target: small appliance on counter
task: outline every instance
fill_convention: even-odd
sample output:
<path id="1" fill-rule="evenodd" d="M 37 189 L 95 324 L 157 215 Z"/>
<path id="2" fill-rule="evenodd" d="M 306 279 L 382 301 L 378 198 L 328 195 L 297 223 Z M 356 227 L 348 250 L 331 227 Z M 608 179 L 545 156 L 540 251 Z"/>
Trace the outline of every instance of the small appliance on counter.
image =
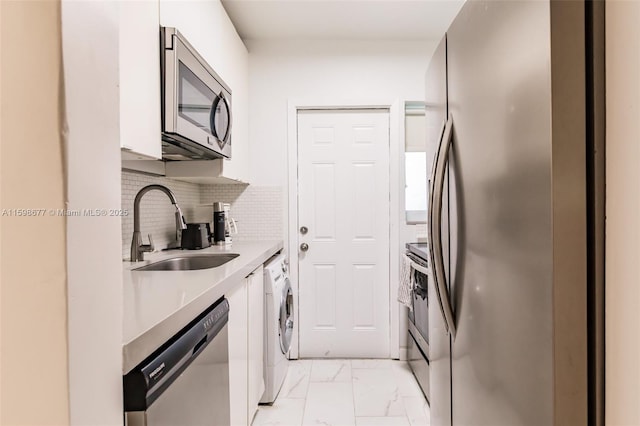
<path id="1" fill-rule="evenodd" d="M 223 209 L 225 213 L 225 244 L 232 244 L 232 235 L 237 234 L 237 227 L 236 222 L 230 215 L 230 203 L 223 203 Z"/>
<path id="2" fill-rule="evenodd" d="M 205 248 L 211 246 L 210 237 L 210 227 L 208 223 L 187 223 L 187 228 L 182 230 L 181 244 L 181 248 L 192 250 Z"/>
<path id="3" fill-rule="evenodd" d="M 232 244 L 232 235 L 237 234 L 237 228 L 236 221 L 230 217 L 230 203 L 214 202 L 213 205 L 213 234 L 212 243 L 215 245 Z"/>
<path id="4" fill-rule="evenodd" d="M 213 245 L 220 245 L 225 244 L 225 238 L 226 216 L 224 207 L 224 203 L 220 202 L 213 202 Z"/>

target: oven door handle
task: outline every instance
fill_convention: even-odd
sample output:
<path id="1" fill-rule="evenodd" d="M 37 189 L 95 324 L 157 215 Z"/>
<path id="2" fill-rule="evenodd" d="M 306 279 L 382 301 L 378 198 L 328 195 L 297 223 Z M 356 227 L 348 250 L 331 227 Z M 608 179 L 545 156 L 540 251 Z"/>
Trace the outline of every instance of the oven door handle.
<path id="1" fill-rule="evenodd" d="M 411 268 L 423 274 L 428 276 L 430 274 L 429 270 L 425 267 L 411 260 L 410 259 L 410 264 Z"/>
<path id="2" fill-rule="evenodd" d="M 412 292 L 420 296 L 423 301 L 428 297 L 428 293 L 427 288 L 423 287 L 416 283 L 414 283 L 412 288 Z M 410 267 L 415 270 L 428 277 L 428 270 L 422 266 L 410 260 Z"/>
<path id="3" fill-rule="evenodd" d="M 453 131 L 453 120 L 451 115 L 449 115 L 442 133 L 435 161 L 435 167 L 433 168 L 431 181 L 429 211 L 429 236 L 430 238 L 429 251 L 431 259 L 431 264 L 434 271 L 433 277 L 435 282 L 436 295 L 445 324 L 447 330 L 454 339 L 456 334 L 456 329 L 454 317 L 446 280 L 445 268 L 443 256 L 441 224 L 442 226 L 442 209 L 444 182 L 447 168 L 449 152 Z"/>

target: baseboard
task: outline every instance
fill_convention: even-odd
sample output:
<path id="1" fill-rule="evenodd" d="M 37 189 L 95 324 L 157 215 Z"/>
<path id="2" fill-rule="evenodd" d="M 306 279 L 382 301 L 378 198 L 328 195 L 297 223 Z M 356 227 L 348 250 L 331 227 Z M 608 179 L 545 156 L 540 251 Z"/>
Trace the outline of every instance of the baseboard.
<path id="1" fill-rule="evenodd" d="M 408 349 L 405 347 L 401 347 L 399 350 L 399 360 L 402 361 L 407 361 L 408 359 Z"/>

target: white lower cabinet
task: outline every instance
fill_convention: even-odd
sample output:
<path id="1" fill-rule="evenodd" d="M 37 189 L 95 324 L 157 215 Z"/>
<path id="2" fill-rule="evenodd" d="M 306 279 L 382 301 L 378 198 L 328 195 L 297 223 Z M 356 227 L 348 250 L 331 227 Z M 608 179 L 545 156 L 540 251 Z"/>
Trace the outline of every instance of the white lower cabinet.
<path id="1" fill-rule="evenodd" d="M 262 264 L 248 276 L 231 292 L 226 295 L 230 305 L 229 320 L 229 375 L 230 397 L 230 424 L 236 426 L 249 425 L 252 421 L 265 388 L 263 374 L 264 350 L 263 345 L 264 305 L 263 270 Z"/>
<path id="2" fill-rule="evenodd" d="M 248 280 L 246 279 L 230 293 L 226 295 L 230 305 L 229 316 L 229 376 L 230 398 L 230 425 L 248 425 L 247 409 L 248 395 L 248 321 L 247 287 Z"/>
<path id="3" fill-rule="evenodd" d="M 248 365 L 248 419 L 250 423 L 255 414 L 260 400 L 265 390 L 264 373 L 264 300 L 263 273 L 263 266 L 259 266 L 247 279 L 248 283 Z"/>

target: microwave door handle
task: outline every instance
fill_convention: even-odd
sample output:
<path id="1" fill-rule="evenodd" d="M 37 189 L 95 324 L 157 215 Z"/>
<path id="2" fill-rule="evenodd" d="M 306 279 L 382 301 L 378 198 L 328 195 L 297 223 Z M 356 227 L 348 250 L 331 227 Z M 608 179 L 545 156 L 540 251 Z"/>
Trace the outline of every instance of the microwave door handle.
<path id="1" fill-rule="evenodd" d="M 231 110 L 223 92 L 220 92 L 213 101 L 210 114 L 210 128 L 213 135 L 219 142 L 220 148 L 224 148 L 228 141 L 231 131 Z M 218 134 L 218 130 L 215 125 L 215 116 L 218 106 L 222 100 L 228 113 L 228 123 L 226 131 L 223 137 Z"/>
<path id="2" fill-rule="evenodd" d="M 216 127 L 215 122 L 215 116 L 218 104 L 220 102 L 220 98 L 219 96 L 215 96 L 215 98 L 212 103 L 209 120 L 210 128 L 212 134 L 216 139 L 220 140 L 220 137 L 218 136 Z"/>
<path id="3" fill-rule="evenodd" d="M 230 106 L 223 92 L 220 92 L 220 97 L 224 103 L 225 106 L 227 110 L 228 116 L 228 122 L 227 129 L 225 135 L 223 139 L 224 143 L 229 143 L 229 139 L 231 134 L 231 129 L 233 120 L 232 119 L 232 111 Z"/>
<path id="4" fill-rule="evenodd" d="M 433 184 L 435 190 L 433 198 L 432 215 L 432 221 L 430 224 L 432 239 L 431 249 L 432 263 L 436 279 L 436 291 L 447 328 L 454 339 L 456 334 L 456 329 L 452 306 L 449 293 L 447 287 L 442 244 L 442 232 L 441 228 L 442 220 L 442 208 L 444 181 L 453 131 L 453 120 L 451 115 L 449 115 L 439 149 L 435 177 Z"/>

